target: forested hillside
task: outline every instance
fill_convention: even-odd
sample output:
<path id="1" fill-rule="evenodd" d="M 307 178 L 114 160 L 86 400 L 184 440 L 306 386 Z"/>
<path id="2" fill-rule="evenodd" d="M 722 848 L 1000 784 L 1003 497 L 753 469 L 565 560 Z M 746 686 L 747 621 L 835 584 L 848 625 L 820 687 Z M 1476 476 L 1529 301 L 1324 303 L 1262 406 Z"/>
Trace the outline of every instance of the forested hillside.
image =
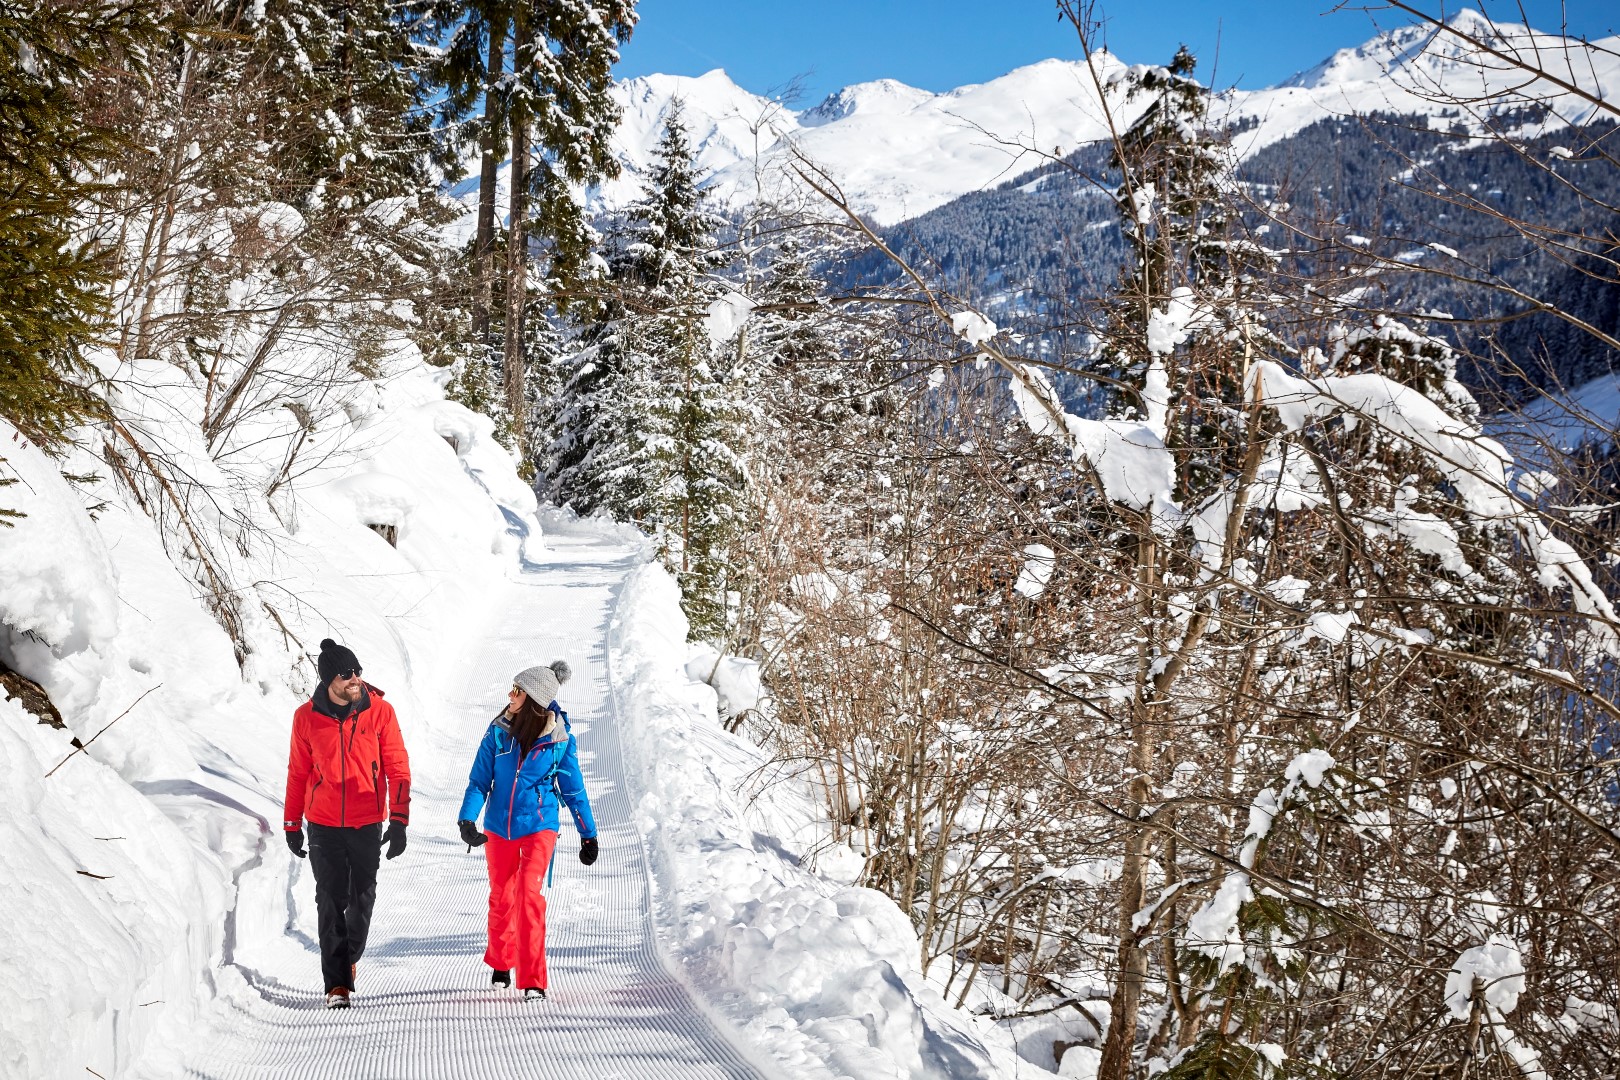
<path id="1" fill-rule="evenodd" d="M 1578 311 L 1592 325 L 1614 336 L 1616 289 L 1602 265 L 1620 204 L 1620 179 L 1603 148 L 1616 138 L 1612 120 L 1572 133 L 1565 129 L 1512 142 L 1486 140 L 1432 126 L 1427 115 L 1371 115 L 1321 120 L 1245 159 L 1235 173 L 1244 190 L 1237 208 L 1257 242 L 1282 247 L 1295 229 L 1314 238 L 1328 233 L 1342 246 L 1440 272 L 1385 273 L 1380 281 L 1390 310 L 1443 313 L 1445 337 L 1470 351 L 1491 352 L 1491 339 L 1526 369 L 1504 389 L 1522 397 L 1525 381 L 1537 388 L 1571 387 L 1612 370 L 1620 355 L 1590 334 L 1544 316 L 1521 319 L 1543 301 Z M 1109 169 L 1107 147 L 1086 147 L 984 192 L 972 193 L 884 233 L 898 254 L 1007 321 L 1049 321 L 1051 311 L 1081 306 L 1110 288 L 1128 253 L 1112 207 L 1119 174 Z M 835 279 L 841 288 L 857 289 L 894 282 L 901 272 L 880 252 L 867 252 L 843 265 Z M 1479 367 L 1465 366 L 1466 381 L 1476 389 L 1496 389 L 1497 364 L 1488 359 Z M 1504 130 L 1535 125 L 1546 116 L 1527 107 L 1498 116 Z M 1592 240 L 1550 247 L 1537 238 L 1566 232 Z"/>

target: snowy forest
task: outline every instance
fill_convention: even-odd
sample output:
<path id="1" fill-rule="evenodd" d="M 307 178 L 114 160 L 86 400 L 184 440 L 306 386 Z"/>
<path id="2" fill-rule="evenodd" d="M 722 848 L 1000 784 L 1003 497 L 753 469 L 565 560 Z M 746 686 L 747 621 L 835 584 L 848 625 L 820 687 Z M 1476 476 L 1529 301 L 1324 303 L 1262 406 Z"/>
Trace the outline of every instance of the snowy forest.
<path id="1" fill-rule="evenodd" d="M 1401 79 L 1402 108 L 1368 115 L 1317 107 L 1266 144 L 1189 49 L 1132 64 L 1104 50 L 1100 7 L 1058 0 L 1052 50 L 1068 49 L 1089 137 L 1055 147 L 1012 132 L 977 132 L 1017 164 L 920 214 L 885 214 L 810 142 L 747 115 L 756 143 L 717 181 L 706 106 L 671 93 L 651 111 L 644 156 L 623 151 L 627 101 L 613 69 L 639 20 L 634 0 L 0 0 L 0 905 L 0 1075 L 615 1075 L 515 1059 L 330 1059 L 305 1071 L 203 1045 L 243 1014 L 284 1044 L 314 917 L 275 830 L 290 713 L 316 680 L 316 641 L 345 633 L 400 709 L 424 801 L 440 773 L 452 797 L 509 673 L 462 728 L 458 656 L 516 604 L 517 580 L 560 581 L 606 550 L 602 608 L 535 607 L 522 624 L 597 669 L 628 809 L 604 845 L 692 1013 L 736 1056 L 707 1070 L 628 1060 L 621 1075 L 1140 1080 L 1614 1080 L 1620 1065 L 1620 487 L 1613 365 L 1620 341 L 1620 37 L 1593 42 L 1395 1 L 1362 55 L 1437 56 L 1423 76 L 1385 61 L 1372 82 Z M 418 809 L 405 858 L 463 859 L 452 813 Z M 386 866 L 378 910 L 404 904 L 411 872 Z M 443 1022 L 485 1022 L 473 998 L 444 1005 Z"/>

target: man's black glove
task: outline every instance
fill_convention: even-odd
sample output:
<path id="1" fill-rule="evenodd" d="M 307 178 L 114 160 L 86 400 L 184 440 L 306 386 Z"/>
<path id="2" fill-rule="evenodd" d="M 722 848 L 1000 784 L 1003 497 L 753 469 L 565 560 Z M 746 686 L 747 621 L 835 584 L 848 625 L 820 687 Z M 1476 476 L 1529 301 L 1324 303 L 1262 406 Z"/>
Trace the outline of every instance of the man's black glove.
<path id="1" fill-rule="evenodd" d="M 407 845 L 406 832 L 406 825 L 399 821 L 391 821 L 384 835 L 384 842 L 387 846 L 386 858 L 392 860 L 405 851 Z"/>
<path id="2" fill-rule="evenodd" d="M 473 848 L 481 846 L 487 842 L 488 837 L 478 829 L 473 821 L 462 819 L 457 822 L 462 840 L 468 845 L 469 851 Z"/>
<path id="3" fill-rule="evenodd" d="M 597 860 L 599 853 L 599 844 L 597 839 L 593 837 L 582 839 L 578 858 L 583 865 L 590 866 Z"/>
<path id="4" fill-rule="evenodd" d="M 286 831 L 284 833 L 288 847 L 293 854 L 300 858 L 306 858 L 305 840 L 302 828 Z"/>

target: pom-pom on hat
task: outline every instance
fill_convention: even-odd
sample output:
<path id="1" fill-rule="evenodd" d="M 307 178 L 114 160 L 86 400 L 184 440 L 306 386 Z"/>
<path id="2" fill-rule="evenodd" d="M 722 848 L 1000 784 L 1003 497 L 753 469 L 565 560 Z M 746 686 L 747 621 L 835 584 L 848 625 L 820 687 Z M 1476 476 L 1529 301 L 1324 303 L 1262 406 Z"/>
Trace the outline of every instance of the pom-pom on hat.
<path id="1" fill-rule="evenodd" d="M 554 700 L 561 684 L 566 682 L 571 675 L 571 669 L 566 661 L 558 660 L 549 665 L 530 667 L 519 673 L 513 679 L 514 684 L 539 705 L 543 706 Z"/>
<path id="2" fill-rule="evenodd" d="M 348 648 L 329 639 L 323 639 L 320 644 L 320 654 L 318 660 L 318 674 L 322 686 L 328 685 L 337 674 L 349 672 L 357 672 L 361 670 L 361 666 L 355 654 Z"/>

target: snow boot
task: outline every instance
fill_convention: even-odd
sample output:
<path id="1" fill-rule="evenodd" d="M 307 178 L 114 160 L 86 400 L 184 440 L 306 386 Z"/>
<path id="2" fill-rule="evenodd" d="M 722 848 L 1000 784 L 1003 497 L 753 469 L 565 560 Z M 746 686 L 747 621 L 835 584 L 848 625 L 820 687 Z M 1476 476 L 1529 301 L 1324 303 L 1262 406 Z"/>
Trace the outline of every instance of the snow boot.
<path id="1" fill-rule="evenodd" d="M 351 1004 L 349 988 L 344 987 L 335 987 L 330 990 L 326 996 L 326 1005 L 327 1009 L 349 1008 Z"/>
<path id="2" fill-rule="evenodd" d="M 494 969 L 491 975 L 491 985 L 495 987 L 510 988 L 512 981 L 510 969 Z"/>
<path id="3" fill-rule="evenodd" d="M 522 998 L 526 1001 L 544 1000 L 546 997 L 546 992 L 544 988 L 529 987 L 524 989 Z"/>

